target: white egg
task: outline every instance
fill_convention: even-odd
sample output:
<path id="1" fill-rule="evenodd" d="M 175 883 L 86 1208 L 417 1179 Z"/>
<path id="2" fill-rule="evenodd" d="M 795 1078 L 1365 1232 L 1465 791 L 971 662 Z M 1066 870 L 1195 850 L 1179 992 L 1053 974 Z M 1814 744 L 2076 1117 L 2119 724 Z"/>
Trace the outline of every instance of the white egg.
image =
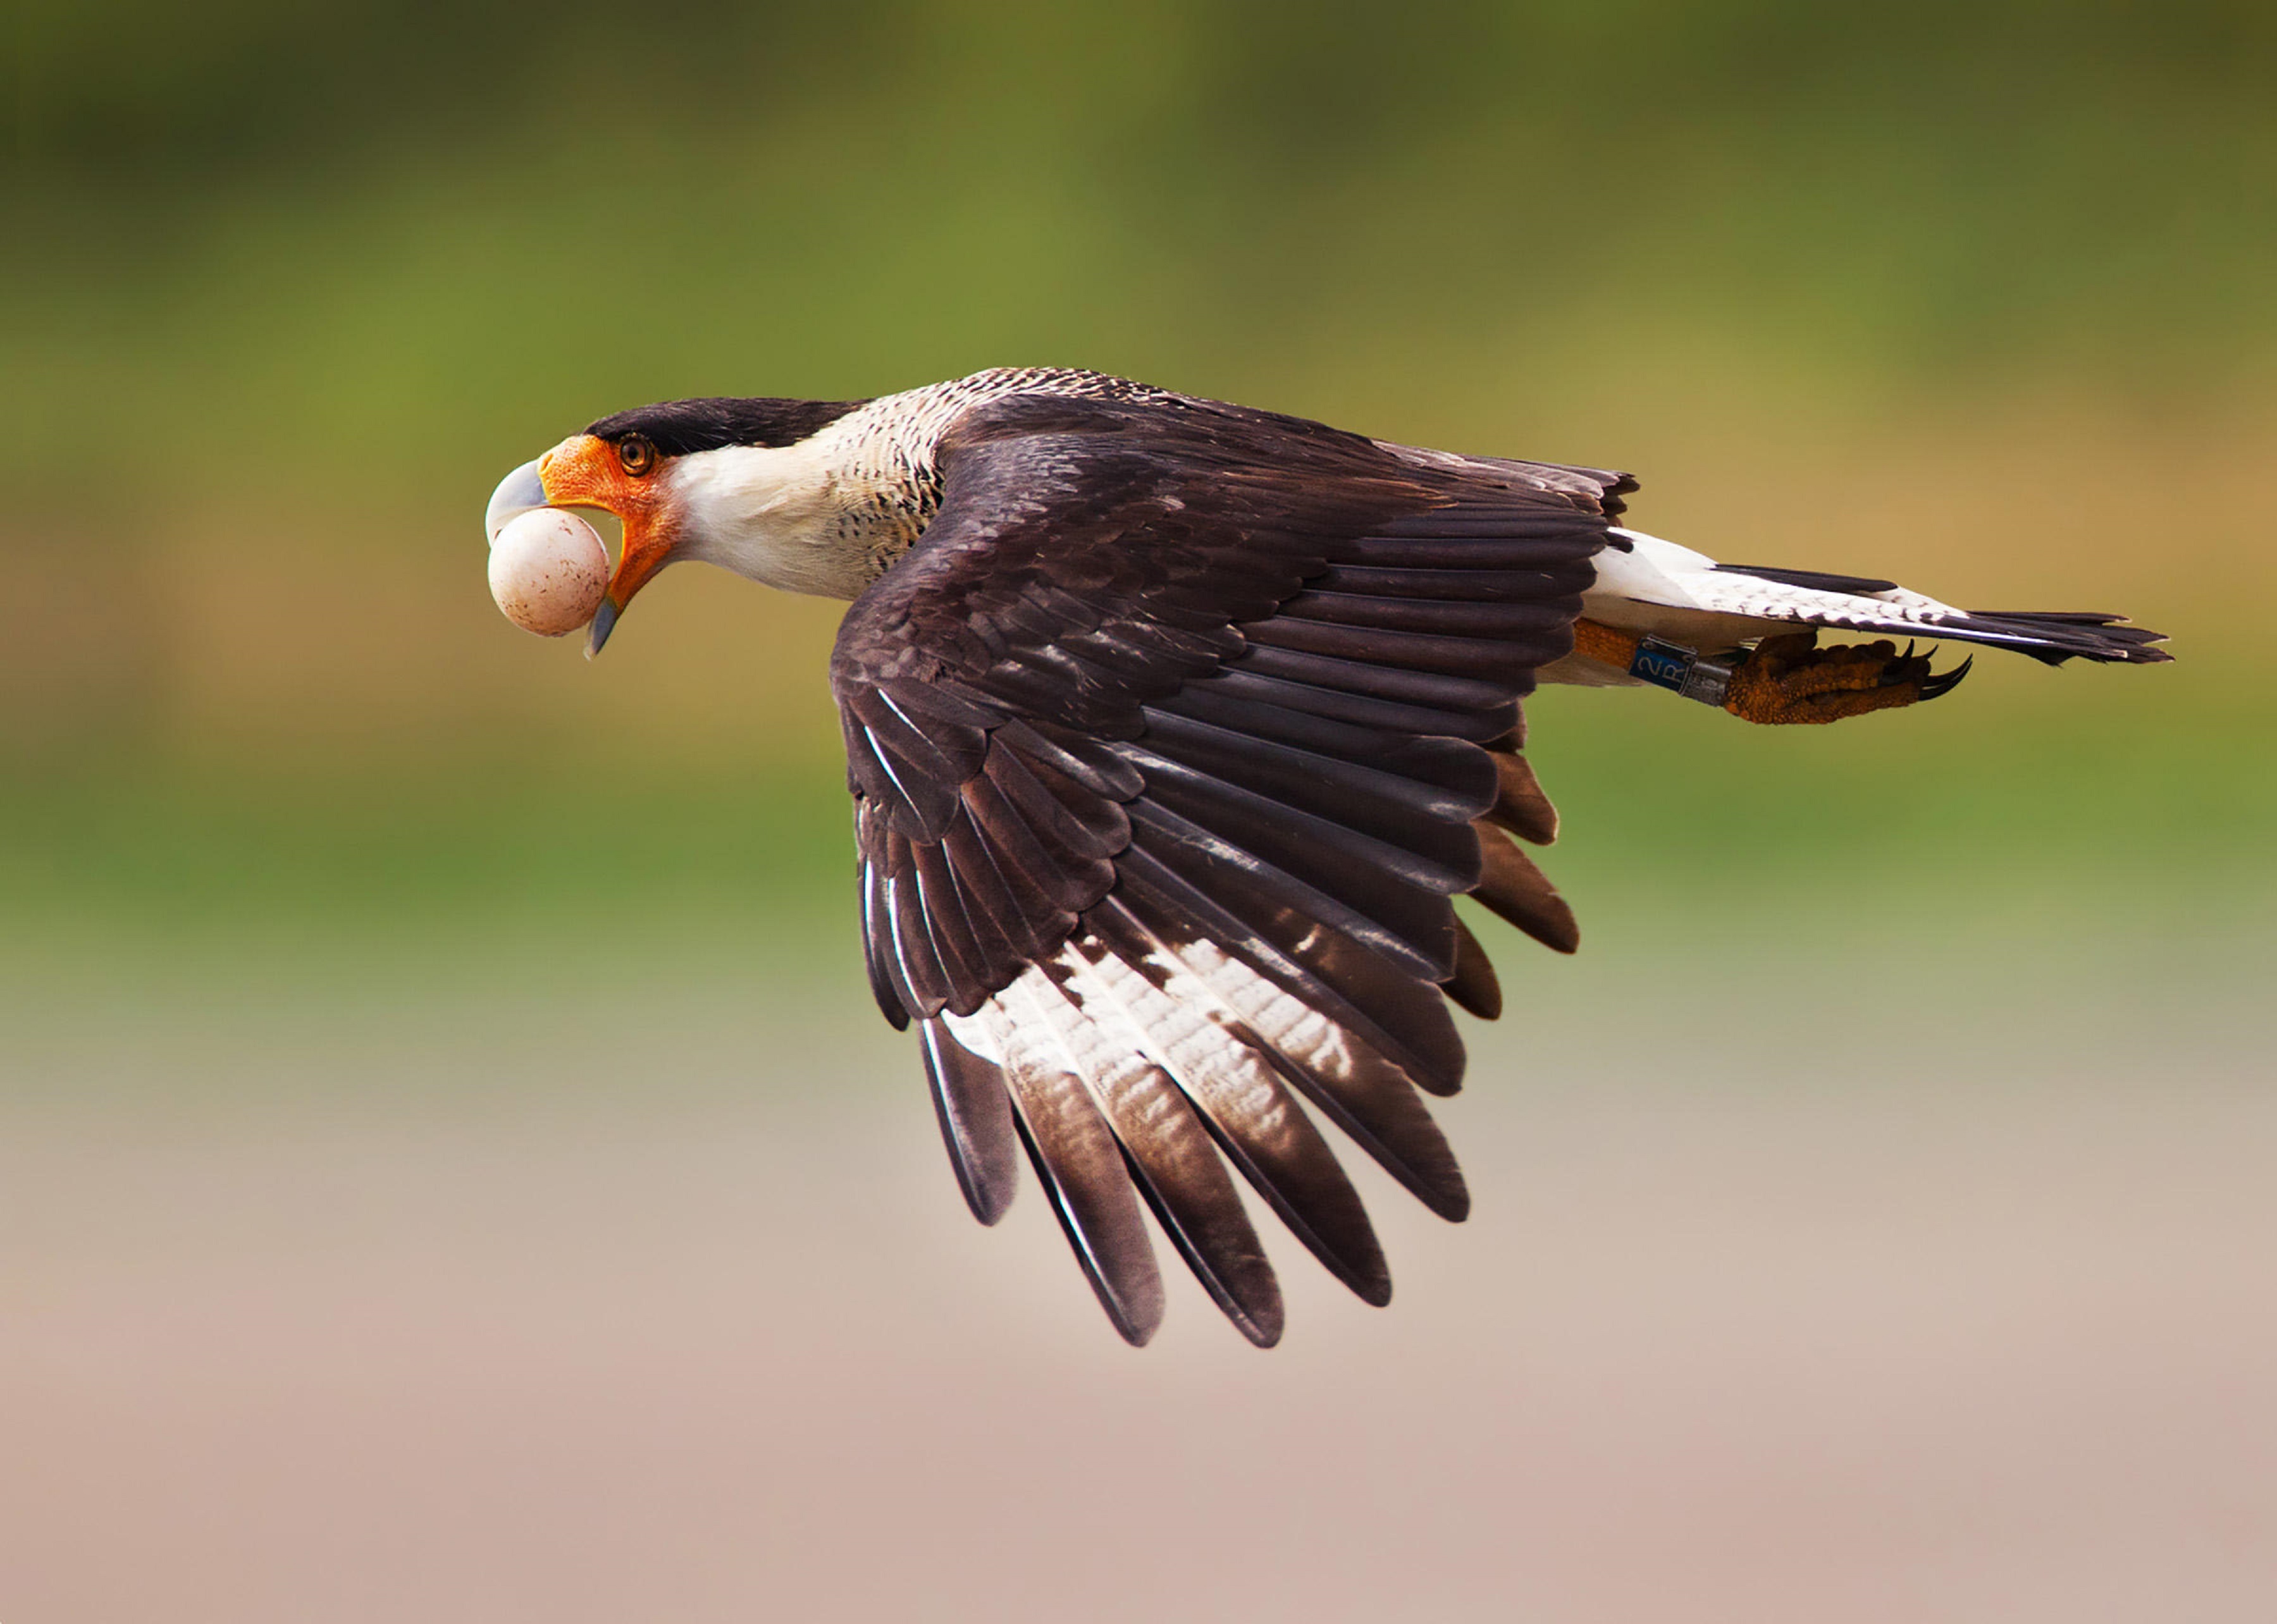
<path id="1" fill-rule="evenodd" d="M 557 508 L 540 508 L 523 512 L 504 526 L 491 542 L 487 575 L 493 597 L 506 617 L 522 628 L 541 635 L 560 636 L 588 625 L 604 600 L 612 567 L 598 534 L 578 515 Z"/>

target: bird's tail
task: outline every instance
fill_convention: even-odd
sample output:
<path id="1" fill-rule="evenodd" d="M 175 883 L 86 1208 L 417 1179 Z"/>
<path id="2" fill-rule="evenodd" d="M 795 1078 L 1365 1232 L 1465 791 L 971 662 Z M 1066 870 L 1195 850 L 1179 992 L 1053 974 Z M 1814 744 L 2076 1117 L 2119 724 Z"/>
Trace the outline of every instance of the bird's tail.
<path id="1" fill-rule="evenodd" d="M 2166 641 L 2162 633 L 2128 624 L 2123 616 L 2090 611 L 1966 611 L 1959 619 L 1943 621 L 1929 634 L 1946 639 L 2012 649 L 2053 665 L 2078 656 L 2100 663 L 2150 664 L 2171 661 L 2172 655 L 2157 645 Z"/>
<path id="2" fill-rule="evenodd" d="M 2053 664 L 2079 657 L 2104 663 L 2151 664 L 2169 660 L 2163 634 L 2108 612 L 1963 610 L 1886 580 L 1763 565 L 1726 564 L 1642 532 L 1615 528 L 1616 543 L 1598 559 L 1599 580 L 1611 615 L 1587 601 L 1582 613 L 1704 649 L 1751 641 L 1790 628 L 1814 627 L 1887 637 L 1938 639 L 2013 650 Z"/>
<path id="3" fill-rule="evenodd" d="M 2095 611 L 1960 610 L 1884 581 L 1763 566 L 1717 564 L 1714 572 L 1790 589 L 1781 603 L 1755 610 L 1767 618 L 1819 626 L 1946 640 L 2012 649 L 2054 665 L 2078 656 L 2101 663 L 2149 664 L 2170 661 L 2173 656 L 2157 645 L 2166 641 L 2163 633 L 2129 624 L 2124 615 Z"/>

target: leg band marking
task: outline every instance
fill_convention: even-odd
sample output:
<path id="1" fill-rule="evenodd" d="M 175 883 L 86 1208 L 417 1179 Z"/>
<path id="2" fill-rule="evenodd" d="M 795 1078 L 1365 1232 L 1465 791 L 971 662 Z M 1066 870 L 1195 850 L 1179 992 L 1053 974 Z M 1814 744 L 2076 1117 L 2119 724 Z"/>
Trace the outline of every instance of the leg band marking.
<path id="1" fill-rule="evenodd" d="M 1722 707 L 1734 672 L 1745 655 L 1743 650 L 1708 656 L 1656 637 L 1641 639 L 1626 674 L 1702 703 Z"/>

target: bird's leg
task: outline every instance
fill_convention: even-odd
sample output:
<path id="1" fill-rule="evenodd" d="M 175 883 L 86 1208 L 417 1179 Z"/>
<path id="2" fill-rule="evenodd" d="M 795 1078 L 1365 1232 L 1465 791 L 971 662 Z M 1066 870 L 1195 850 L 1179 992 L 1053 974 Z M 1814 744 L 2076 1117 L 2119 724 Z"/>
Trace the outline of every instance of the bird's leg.
<path id="1" fill-rule="evenodd" d="M 1815 629 L 1764 639 L 1733 672 L 1722 707 L 1748 721 L 1767 725 L 1828 723 L 1881 710 L 1907 706 L 1949 691 L 1967 671 L 1967 664 L 1949 673 L 1932 673 L 1928 657 L 1917 656 L 1910 643 L 1901 655 L 1892 641 L 1816 648 Z"/>
<path id="2" fill-rule="evenodd" d="M 1660 638 L 1628 631 L 1583 618 L 1573 622 L 1575 654 L 1610 665 L 1633 678 L 1704 703 L 1720 706 L 1737 662 L 1745 657 L 1741 649 L 1707 654 Z"/>
<path id="3" fill-rule="evenodd" d="M 1720 708 L 1751 722 L 1771 725 L 1822 724 L 1938 697 L 1960 683 L 1971 663 L 1939 674 L 1910 646 L 1900 655 L 1891 641 L 1817 648 L 1816 627 L 1767 638 L 1751 649 L 1707 654 L 1584 618 L 1575 622 L 1575 652 L 1650 683 Z"/>

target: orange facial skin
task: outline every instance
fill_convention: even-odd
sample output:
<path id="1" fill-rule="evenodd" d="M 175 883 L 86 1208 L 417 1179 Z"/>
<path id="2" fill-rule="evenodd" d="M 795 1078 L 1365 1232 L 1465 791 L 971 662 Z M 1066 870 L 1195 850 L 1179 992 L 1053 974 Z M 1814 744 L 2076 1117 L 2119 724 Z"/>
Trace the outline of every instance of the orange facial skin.
<path id="1" fill-rule="evenodd" d="M 599 508 L 618 517 L 624 529 L 621 555 L 608 588 L 608 603 L 619 612 L 666 560 L 678 529 L 659 474 L 666 459 L 655 455 L 648 472 L 637 477 L 628 471 L 615 446 L 590 434 L 572 436 L 539 459 L 538 474 L 550 505 Z"/>

